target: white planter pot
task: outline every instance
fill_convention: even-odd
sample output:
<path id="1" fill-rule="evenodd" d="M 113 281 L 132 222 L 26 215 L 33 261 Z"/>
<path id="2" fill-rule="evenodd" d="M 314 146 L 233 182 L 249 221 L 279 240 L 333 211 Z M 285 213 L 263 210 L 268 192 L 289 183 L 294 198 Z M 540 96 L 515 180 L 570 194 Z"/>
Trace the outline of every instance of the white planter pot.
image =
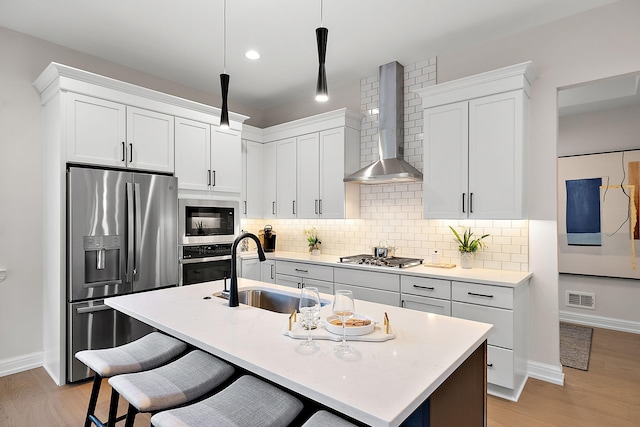
<path id="1" fill-rule="evenodd" d="M 474 255 L 472 252 L 460 252 L 460 262 L 461 268 L 468 269 L 472 268 L 472 264 Z"/>

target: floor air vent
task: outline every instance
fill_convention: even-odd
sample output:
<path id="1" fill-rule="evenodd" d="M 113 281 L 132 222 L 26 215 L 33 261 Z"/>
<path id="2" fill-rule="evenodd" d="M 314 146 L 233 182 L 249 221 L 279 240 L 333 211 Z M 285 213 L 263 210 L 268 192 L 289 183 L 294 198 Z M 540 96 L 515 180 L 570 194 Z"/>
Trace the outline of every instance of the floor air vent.
<path id="1" fill-rule="evenodd" d="M 573 291 L 566 291 L 566 306 L 571 307 L 591 309 L 595 309 L 595 293 L 589 293 Z"/>

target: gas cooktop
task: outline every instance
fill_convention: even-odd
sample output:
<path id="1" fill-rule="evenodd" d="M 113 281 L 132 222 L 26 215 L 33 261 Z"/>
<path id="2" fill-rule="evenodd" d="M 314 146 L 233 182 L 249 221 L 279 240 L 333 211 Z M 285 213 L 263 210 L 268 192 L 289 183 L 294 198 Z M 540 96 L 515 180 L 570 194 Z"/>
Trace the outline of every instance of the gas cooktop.
<path id="1" fill-rule="evenodd" d="M 394 268 L 406 268 L 422 264 L 423 259 L 395 257 L 379 257 L 377 258 L 371 255 L 361 254 L 362 255 L 357 255 L 345 257 L 340 257 L 340 262 L 343 263 L 354 264 L 389 267 Z"/>

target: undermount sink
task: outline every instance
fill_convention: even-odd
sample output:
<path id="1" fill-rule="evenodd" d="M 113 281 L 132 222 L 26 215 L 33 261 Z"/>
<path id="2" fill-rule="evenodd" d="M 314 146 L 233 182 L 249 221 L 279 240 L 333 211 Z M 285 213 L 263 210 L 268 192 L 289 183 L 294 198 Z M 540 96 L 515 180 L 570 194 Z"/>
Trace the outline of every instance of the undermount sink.
<path id="1" fill-rule="evenodd" d="M 298 310 L 299 302 L 299 296 L 289 294 L 266 288 L 258 288 L 256 289 L 246 289 L 238 291 L 239 303 L 279 313 L 291 313 Z M 215 296 L 228 299 L 228 295 L 222 292 L 218 292 Z M 321 298 L 321 306 L 325 306 L 331 302 Z"/>

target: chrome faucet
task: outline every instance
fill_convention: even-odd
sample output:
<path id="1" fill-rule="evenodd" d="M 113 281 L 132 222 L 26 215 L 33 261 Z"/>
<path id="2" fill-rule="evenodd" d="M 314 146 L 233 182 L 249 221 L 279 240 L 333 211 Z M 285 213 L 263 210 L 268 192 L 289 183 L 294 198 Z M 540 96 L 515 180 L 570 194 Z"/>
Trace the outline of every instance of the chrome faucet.
<path id="1" fill-rule="evenodd" d="M 257 236 L 251 233 L 243 233 L 235 239 L 232 248 L 231 282 L 229 292 L 229 307 L 237 307 L 239 304 L 238 285 L 237 270 L 236 266 L 237 258 L 237 247 L 242 240 L 246 238 L 250 238 L 254 240 L 257 246 L 259 260 L 263 263 L 266 259 L 263 249 Z"/>

